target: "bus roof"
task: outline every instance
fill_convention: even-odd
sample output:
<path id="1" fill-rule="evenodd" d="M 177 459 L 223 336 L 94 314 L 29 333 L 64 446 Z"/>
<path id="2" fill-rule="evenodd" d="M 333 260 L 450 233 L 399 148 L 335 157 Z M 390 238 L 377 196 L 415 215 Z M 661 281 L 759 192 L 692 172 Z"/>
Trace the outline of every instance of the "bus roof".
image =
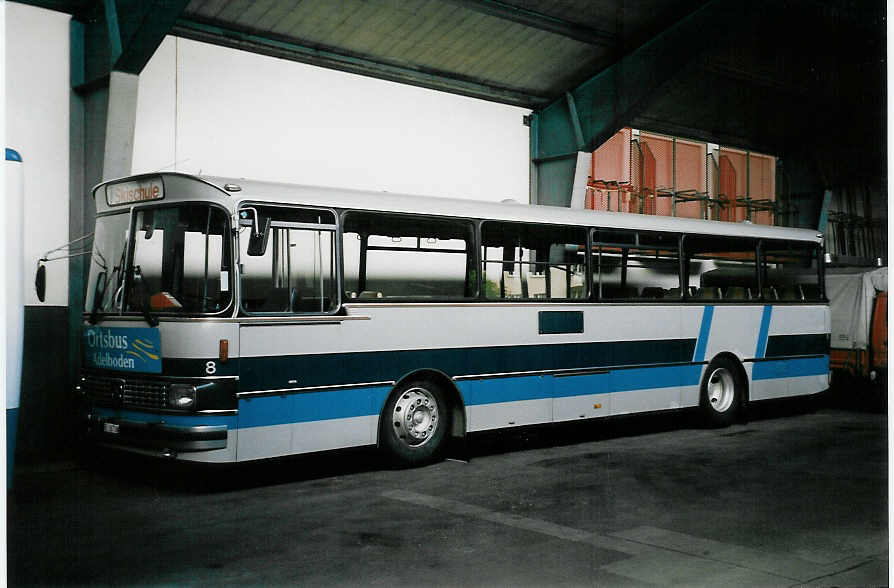
<path id="1" fill-rule="evenodd" d="M 171 171 L 134 177 L 165 176 L 196 180 L 197 185 L 204 185 L 202 193 L 207 194 L 208 184 L 212 185 L 231 198 L 235 208 L 240 201 L 252 201 L 349 209 L 356 209 L 467 218 L 635 229 L 643 230 L 800 240 L 820 242 L 823 235 L 816 230 L 684 218 L 576 209 L 509 202 L 498 203 L 467 199 L 437 197 L 317 186 L 313 186 L 211 176 L 194 176 Z M 184 194 L 173 197 L 177 200 L 193 199 L 199 196 Z M 224 190 L 225 185 L 238 185 L 239 191 Z M 105 184 L 128 180 L 124 178 L 98 185 L 93 192 Z M 178 182 L 182 190 L 187 183 Z"/>

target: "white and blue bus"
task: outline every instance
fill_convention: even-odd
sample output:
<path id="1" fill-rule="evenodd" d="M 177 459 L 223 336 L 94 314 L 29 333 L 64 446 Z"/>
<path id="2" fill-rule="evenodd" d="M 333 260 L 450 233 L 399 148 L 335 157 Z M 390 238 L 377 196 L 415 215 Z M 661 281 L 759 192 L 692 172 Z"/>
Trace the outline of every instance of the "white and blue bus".
<path id="1" fill-rule="evenodd" d="M 134 451 L 203 462 L 235 462 L 376 444 L 401 465 L 423 464 L 442 457 L 447 440 L 472 432 L 698 406 L 713 426 L 732 424 L 750 401 L 819 393 L 828 387 L 830 314 L 823 290 L 822 235 L 812 230 L 367 192 L 163 173 L 105 182 L 94 189 L 97 217 L 84 317 L 82 382 L 88 433 L 96 442 Z"/>

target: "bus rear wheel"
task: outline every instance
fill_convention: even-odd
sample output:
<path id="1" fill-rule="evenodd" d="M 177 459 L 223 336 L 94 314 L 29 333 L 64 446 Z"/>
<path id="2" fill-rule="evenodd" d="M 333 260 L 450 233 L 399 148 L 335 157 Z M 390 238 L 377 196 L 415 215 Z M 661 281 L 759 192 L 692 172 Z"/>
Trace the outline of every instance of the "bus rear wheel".
<path id="1" fill-rule="evenodd" d="M 445 448 L 450 422 L 450 412 L 443 392 L 438 386 L 427 380 L 413 380 L 402 385 L 393 392 L 386 403 L 380 422 L 380 444 L 394 465 L 405 467 L 419 466 L 436 461 L 441 457 Z"/>
<path id="2" fill-rule="evenodd" d="M 733 360 L 723 357 L 717 357 L 709 364 L 701 385 L 700 405 L 708 425 L 714 427 L 725 427 L 733 424 L 736 420 L 741 407 L 745 386 L 737 366 Z"/>

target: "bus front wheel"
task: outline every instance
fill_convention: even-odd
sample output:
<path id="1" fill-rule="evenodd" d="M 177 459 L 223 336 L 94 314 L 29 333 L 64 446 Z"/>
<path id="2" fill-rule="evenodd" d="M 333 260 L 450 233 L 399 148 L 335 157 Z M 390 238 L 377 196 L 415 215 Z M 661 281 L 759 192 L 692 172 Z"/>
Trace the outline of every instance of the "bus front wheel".
<path id="1" fill-rule="evenodd" d="M 386 452 L 394 465 L 408 467 L 423 465 L 435 461 L 441 457 L 445 447 L 450 423 L 450 413 L 444 394 L 438 386 L 428 380 L 411 380 L 394 390 L 386 403 L 380 423 L 380 445 Z"/>
<path id="2" fill-rule="evenodd" d="M 701 395 L 700 406 L 709 426 L 718 427 L 729 426 L 735 422 L 741 406 L 745 387 L 738 368 L 732 359 L 724 357 L 717 357 L 709 364 L 701 385 Z"/>

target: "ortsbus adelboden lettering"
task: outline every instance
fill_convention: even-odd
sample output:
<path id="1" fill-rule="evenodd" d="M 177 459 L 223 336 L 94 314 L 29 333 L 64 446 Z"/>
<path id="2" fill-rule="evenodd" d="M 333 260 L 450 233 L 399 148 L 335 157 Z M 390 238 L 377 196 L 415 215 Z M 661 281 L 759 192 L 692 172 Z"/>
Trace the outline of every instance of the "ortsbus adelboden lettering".
<path id="1" fill-rule="evenodd" d="M 94 367 L 107 368 L 130 369 L 135 369 L 135 363 L 132 358 L 117 356 L 107 352 L 97 352 L 92 354 L 92 363 Z"/>
<path id="2" fill-rule="evenodd" d="M 94 329 L 86 332 L 89 347 L 98 347 L 108 349 L 119 349 L 124 350 L 128 348 L 128 339 L 127 335 L 112 335 L 111 332 L 99 329 Z"/>

